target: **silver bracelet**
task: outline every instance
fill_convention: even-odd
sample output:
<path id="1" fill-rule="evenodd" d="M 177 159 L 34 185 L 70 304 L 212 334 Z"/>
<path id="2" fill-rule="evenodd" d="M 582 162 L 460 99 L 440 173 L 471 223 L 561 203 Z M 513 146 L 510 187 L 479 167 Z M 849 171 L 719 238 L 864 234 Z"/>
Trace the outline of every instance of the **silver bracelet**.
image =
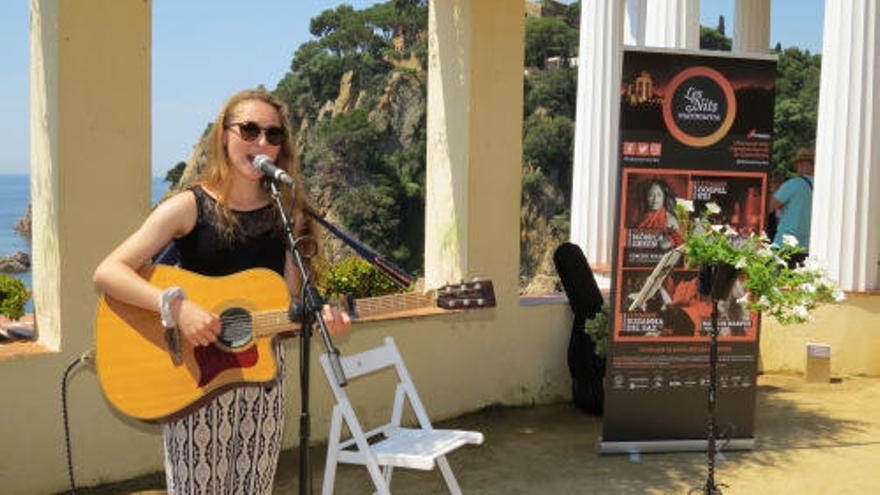
<path id="1" fill-rule="evenodd" d="M 185 294 L 182 288 L 177 286 L 173 286 L 164 290 L 160 297 L 159 303 L 161 322 L 165 328 L 175 328 L 177 325 L 171 307 L 172 303 L 180 299 L 185 299 Z"/>

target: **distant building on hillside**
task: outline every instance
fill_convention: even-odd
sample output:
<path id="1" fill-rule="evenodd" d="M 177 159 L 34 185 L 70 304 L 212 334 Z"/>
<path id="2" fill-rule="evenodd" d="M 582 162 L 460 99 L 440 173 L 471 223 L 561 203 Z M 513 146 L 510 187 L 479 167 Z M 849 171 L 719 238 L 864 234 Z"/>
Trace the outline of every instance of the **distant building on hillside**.
<path id="1" fill-rule="evenodd" d="M 553 70 L 562 68 L 567 67 L 577 67 L 578 63 L 577 57 L 570 57 L 566 58 L 559 56 L 554 56 L 552 57 L 548 57 L 545 61 L 545 70 Z"/>
<path id="2" fill-rule="evenodd" d="M 568 11 L 568 5 L 564 3 L 554 0 L 525 0 L 525 7 L 526 17 L 565 17 Z"/>

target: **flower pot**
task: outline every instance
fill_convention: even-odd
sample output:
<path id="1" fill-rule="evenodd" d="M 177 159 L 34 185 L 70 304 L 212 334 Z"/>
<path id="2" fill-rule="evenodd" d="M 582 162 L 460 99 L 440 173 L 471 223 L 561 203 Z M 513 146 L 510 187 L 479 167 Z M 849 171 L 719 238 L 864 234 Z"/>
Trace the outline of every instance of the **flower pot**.
<path id="1" fill-rule="evenodd" d="M 720 300 L 728 298 L 741 272 L 732 265 L 724 263 L 710 265 L 705 265 L 700 268 L 698 282 L 698 289 L 701 294 L 710 296 L 716 300 Z"/>

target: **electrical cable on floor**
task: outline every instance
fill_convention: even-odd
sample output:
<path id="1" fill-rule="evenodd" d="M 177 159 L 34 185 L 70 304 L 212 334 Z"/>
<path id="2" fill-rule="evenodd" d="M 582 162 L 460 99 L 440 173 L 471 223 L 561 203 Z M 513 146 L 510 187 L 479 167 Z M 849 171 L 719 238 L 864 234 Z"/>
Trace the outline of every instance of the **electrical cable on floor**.
<path id="1" fill-rule="evenodd" d="M 62 402 L 62 411 L 66 450 L 67 465 L 70 484 L 70 494 L 76 495 L 76 486 L 75 482 L 71 448 L 67 404 L 67 384 L 70 373 L 78 366 L 94 360 L 95 349 L 90 349 L 79 356 L 69 364 L 65 370 L 62 380 L 61 388 Z"/>
<path id="2" fill-rule="evenodd" d="M 722 425 L 719 429 L 719 433 L 718 438 L 721 443 L 717 450 L 720 452 L 727 447 L 727 446 L 737 433 L 738 428 L 736 424 L 732 422 L 729 422 Z"/>

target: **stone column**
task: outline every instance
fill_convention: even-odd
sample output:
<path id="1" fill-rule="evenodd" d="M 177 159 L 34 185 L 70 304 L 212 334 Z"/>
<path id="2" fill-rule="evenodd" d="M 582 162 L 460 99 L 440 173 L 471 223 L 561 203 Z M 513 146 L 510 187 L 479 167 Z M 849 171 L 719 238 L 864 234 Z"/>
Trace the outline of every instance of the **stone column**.
<path id="1" fill-rule="evenodd" d="M 609 272 L 611 267 L 617 175 L 617 152 L 619 129 L 619 93 L 621 72 L 624 12 L 624 3 L 599 0 L 582 1 L 579 55 L 577 109 L 573 166 L 571 220 L 571 241 L 581 247 L 591 265 L 598 271 Z"/>
<path id="2" fill-rule="evenodd" d="M 518 290 L 521 185 L 524 28 L 524 4 L 519 0 L 445 0 L 429 2 L 429 34 L 425 267 L 426 284 L 430 287 L 475 276 L 493 278 L 499 297 L 514 305 Z"/>
<path id="3" fill-rule="evenodd" d="M 98 294 L 90 280 L 97 263 L 126 236 L 133 232 L 149 212 L 151 177 L 150 142 L 151 2 L 147 0 L 30 0 L 30 168 L 32 209 L 33 295 L 40 344 L 55 352 L 37 356 L 21 356 L 13 360 L 0 360 L 0 389 L 9 400 L 3 401 L 2 414 L 9 421 L 0 428 L 0 459 L 12 459 L 12 469 L 0 468 L 3 493 L 50 493 L 65 489 L 68 481 L 64 472 L 44 467 L 64 465 L 63 428 L 52 410 L 57 407 L 59 374 L 81 353 L 94 347 L 94 319 Z M 78 481 L 84 486 L 136 475 L 161 468 L 161 437 L 156 430 L 121 421 L 101 395 L 94 371 L 88 365 L 71 374 L 68 407 L 73 435 L 96 442 L 73 442 Z"/>
<path id="4" fill-rule="evenodd" d="M 692 49 L 699 49 L 700 23 L 700 15 L 699 0 L 649 0 L 647 4 L 647 19 L 645 39 L 645 44 L 649 46 Z"/>
<path id="5" fill-rule="evenodd" d="M 770 19 L 771 9 L 770 0 L 736 0 L 734 19 L 735 23 L 733 41 L 733 52 L 752 52 L 765 53 L 769 52 L 770 36 Z"/>
<path id="6" fill-rule="evenodd" d="M 645 35 L 647 11 L 647 0 L 626 0 L 626 10 L 624 24 L 624 44 L 632 46 L 645 46 Z"/>
<path id="7" fill-rule="evenodd" d="M 880 24 L 880 15 L 875 0 L 826 1 L 817 136 L 815 183 L 813 200 L 810 252 L 828 264 L 830 273 L 845 290 L 860 291 L 880 289 L 880 155 Z"/>
<path id="8" fill-rule="evenodd" d="M 98 261 L 137 227 L 149 210 L 151 178 L 150 153 L 150 50 L 151 36 L 150 3 L 138 0 L 91 0 L 85 3 L 73 0 L 31 0 L 31 193 L 33 208 L 33 293 L 41 342 L 56 349 L 61 343 L 61 325 L 70 333 L 74 327 L 82 334 L 66 333 L 66 343 L 83 349 L 92 344 L 91 326 L 96 299 L 90 277 Z"/>

